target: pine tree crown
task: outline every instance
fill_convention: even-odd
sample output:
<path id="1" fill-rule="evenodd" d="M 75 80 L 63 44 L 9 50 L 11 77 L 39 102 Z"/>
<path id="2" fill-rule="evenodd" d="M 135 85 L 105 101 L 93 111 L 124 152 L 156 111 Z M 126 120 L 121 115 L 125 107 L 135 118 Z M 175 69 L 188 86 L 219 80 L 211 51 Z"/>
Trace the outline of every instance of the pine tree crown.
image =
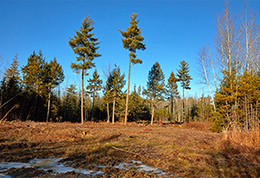
<path id="1" fill-rule="evenodd" d="M 131 59 L 131 63 L 133 64 L 142 63 L 142 60 L 140 59 L 136 59 L 136 54 L 135 56 L 136 50 L 144 50 L 146 49 L 145 44 L 141 43 L 144 39 L 144 37 L 139 34 L 141 34 L 141 30 L 137 25 L 139 21 L 135 19 L 138 17 L 138 13 L 133 13 L 131 17 L 130 15 L 131 20 L 130 22 L 130 26 L 129 28 L 128 26 L 126 31 L 119 30 L 121 34 L 124 38 L 121 39 L 123 44 L 123 46 L 124 48 L 129 50 L 130 52 L 129 56 Z"/>
<path id="2" fill-rule="evenodd" d="M 71 63 L 71 68 L 72 68 L 74 72 L 78 73 L 82 72 L 85 76 L 89 74 L 85 71 L 88 69 L 95 67 L 95 63 L 93 61 L 96 57 L 100 57 L 102 55 L 96 51 L 100 48 L 99 47 L 98 45 L 102 42 L 98 42 L 98 38 L 94 38 L 94 33 L 91 33 L 94 29 L 93 25 L 94 23 L 92 19 L 91 20 L 89 15 L 86 15 L 84 19 L 83 18 L 82 26 L 79 31 L 75 30 L 76 34 L 75 36 L 74 34 L 74 38 L 70 38 L 69 43 L 70 46 L 75 54 L 77 55 L 76 60 L 76 61 L 80 63 Z"/>

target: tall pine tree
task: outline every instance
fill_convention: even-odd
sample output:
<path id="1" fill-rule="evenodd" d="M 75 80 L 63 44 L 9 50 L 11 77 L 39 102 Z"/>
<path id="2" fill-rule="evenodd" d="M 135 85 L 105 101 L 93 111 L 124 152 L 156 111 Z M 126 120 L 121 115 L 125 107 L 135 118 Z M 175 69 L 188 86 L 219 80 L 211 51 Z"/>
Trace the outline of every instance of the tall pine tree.
<path id="1" fill-rule="evenodd" d="M 142 43 L 144 39 L 144 37 L 139 34 L 141 34 L 141 30 L 139 29 L 137 25 L 139 21 L 137 20 L 136 19 L 138 15 L 138 13 L 133 13 L 131 17 L 130 15 L 131 20 L 130 23 L 130 27 L 128 27 L 126 31 L 119 30 L 123 37 L 122 41 L 123 45 L 124 48 L 129 50 L 129 65 L 128 78 L 127 93 L 126 100 L 125 119 L 125 124 L 127 124 L 128 105 L 129 95 L 130 79 L 131 65 L 134 64 L 141 64 L 142 62 L 142 60 L 136 58 L 136 50 L 145 50 L 145 44 Z"/>
<path id="2" fill-rule="evenodd" d="M 52 89 L 53 89 L 61 83 L 62 83 L 64 79 L 64 74 L 61 65 L 57 63 L 57 61 L 55 57 L 53 60 L 52 60 L 48 63 L 46 63 L 44 68 L 43 71 L 44 76 L 43 77 L 43 82 L 47 90 L 48 95 L 48 99 L 47 110 L 46 122 L 48 122 L 49 118 L 50 108 L 51 97 L 51 93 Z"/>
<path id="3" fill-rule="evenodd" d="M 179 66 L 181 68 L 177 70 L 178 74 L 177 72 L 178 81 L 182 82 L 181 83 L 181 86 L 183 90 L 183 121 L 185 121 L 185 117 L 184 112 L 185 114 L 184 101 L 184 91 L 185 89 L 188 90 L 192 89 L 190 87 L 190 82 L 192 79 L 190 75 L 189 74 L 189 67 L 188 63 L 183 60 L 183 62 L 182 60 Z"/>
<path id="4" fill-rule="evenodd" d="M 112 120 L 112 124 L 114 124 L 115 118 L 115 110 L 116 100 L 121 97 L 122 93 L 122 90 L 125 84 L 125 80 L 124 79 L 125 75 L 123 74 L 121 74 L 120 69 L 119 67 L 115 67 L 117 68 L 113 69 L 109 76 L 107 80 L 106 86 L 106 90 L 109 90 L 109 92 L 107 92 L 107 97 L 110 97 L 113 102 Z"/>
<path id="5" fill-rule="evenodd" d="M 43 71 L 45 64 L 45 59 L 44 59 L 41 51 L 39 51 L 39 54 L 36 54 L 34 50 L 33 52 L 34 53 L 30 55 L 25 66 L 22 67 L 22 71 L 23 77 L 22 82 L 25 86 L 25 89 L 31 91 L 33 98 L 36 93 L 35 99 L 27 116 L 26 120 L 30 118 L 31 116 L 32 111 L 33 113 L 34 119 L 38 119 L 37 115 L 41 114 L 37 111 L 38 105 L 38 100 L 41 101 L 39 98 L 43 96 L 44 92 L 44 87 L 43 80 L 44 76 Z"/>
<path id="6" fill-rule="evenodd" d="M 165 87 L 164 80 L 165 78 L 159 63 L 157 61 L 152 67 L 150 71 L 149 70 L 147 85 L 147 90 L 146 88 L 143 92 L 143 94 L 147 95 L 151 102 L 152 107 L 151 124 L 152 125 L 153 125 L 154 115 L 154 113 L 156 101 L 161 100 L 164 98 L 165 90 L 164 85 Z"/>
<path id="7" fill-rule="evenodd" d="M 170 77 L 168 79 L 168 83 L 166 87 L 167 87 L 167 95 L 170 100 L 170 104 L 171 116 L 171 121 L 173 118 L 173 101 L 179 97 L 178 87 L 177 84 L 178 80 L 175 76 L 173 72 L 171 72 Z"/>
<path id="8" fill-rule="evenodd" d="M 84 75 L 88 75 L 87 70 L 88 69 L 92 69 L 90 68 L 95 67 L 95 63 L 93 61 L 95 58 L 101 56 L 97 51 L 100 48 L 96 45 L 99 45 L 98 38 L 94 38 L 94 33 L 92 32 L 94 28 L 93 25 L 94 24 L 93 20 L 89 18 L 89 15 L 83 19 L 82 26 L 79 31 L 75 30 L 76 31 L 76 35 L 74 35 L 74 38 L 70 38 L 69 43 L 70 47 L 72 48 L 77 57 L 76 61 L 79 63 L 71 63 L 71 67 L 78 75 L 81 71 L 82 84 L 81 93 L 81 122 L 82 124 L 84 122 L 83 105 L 84 98 L 83 100 L 84 94 Z"/>

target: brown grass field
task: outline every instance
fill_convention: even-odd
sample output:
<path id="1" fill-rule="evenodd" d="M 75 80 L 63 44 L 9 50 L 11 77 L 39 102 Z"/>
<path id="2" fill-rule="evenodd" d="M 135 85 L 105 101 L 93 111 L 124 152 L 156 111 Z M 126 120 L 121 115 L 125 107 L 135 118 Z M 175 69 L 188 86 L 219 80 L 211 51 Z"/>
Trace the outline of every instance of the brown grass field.
<path id="1" fill-rule="evenodd" d="M 0 162 L 26 162 L 30 159 L 37 158 L 60 157 L 65 164 L 81 169 L 94 170 L 100 170 L 104 172 L 103 176 L 97 174 L 96 177 L 159 177 L 153 173 L 137 172 L 134 166 L 130 169 L 126 170 L 116 168 L 110 165 L 116 165 L 133 160 L 137 160 L 147 165 L 158 168 L 167 173 L 167 177 L 260 177 L 260 133 L 258 128 L 250 132 L 240 132 L 236 130 L 220 133 L 214 133 L 208 130 L 210 124 L 192 122 L 179 125 L 164 125 L 156 124 L 153 126 L 133 123 L 129 123 L 127 126 L 117 123 L 113 125 L 109 123 L 96 123 L 88 122 L 83 124 L 75 123 L 51 123 L 29 122 L 4 122 L 0 124 Z M 53 175 L 46 172 L 31 168 L 24 168 L 16 169 L 12 168 L 4 173 L 16 177 L 91 177 L 73 172 Z M 106 167 L 101 168 L 97 165 L 103 165 Z"/>

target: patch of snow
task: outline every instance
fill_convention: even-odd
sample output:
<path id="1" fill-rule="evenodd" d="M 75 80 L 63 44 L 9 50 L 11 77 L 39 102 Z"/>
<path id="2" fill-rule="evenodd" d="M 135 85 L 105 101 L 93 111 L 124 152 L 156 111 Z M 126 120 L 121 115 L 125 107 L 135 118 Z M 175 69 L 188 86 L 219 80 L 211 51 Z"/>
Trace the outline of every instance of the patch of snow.
<path id="1" fill-rule="evenodd" d="M 61 158 L 52 158 L 42 159 L 34 158 L 29 161 L 29 163 L 11 162 L 0 162 L 0 172 L 2 172 L 6 171 L 11 168 L 23 168 L 21 167 L 28 168 L 35 168 L 39 170 L 49 171 L 52 170 L 52 173 L 63 173 L 75 171 L 75 172 L 88 175 L 101 175 L 104 173 L 100 171 L 91 171 L 83 169 L 76 169 L 72 167 L 66 166 L 63 163 L 59 162 L 63 159 Z M 0 178 L 2 178 L 1 175 Z"/>
<path id="2" fill-rule="evenodd" d="M 9 175 L 1 174 L 0 174 L 0 178 L 14 178 L 10 176 Z"/>

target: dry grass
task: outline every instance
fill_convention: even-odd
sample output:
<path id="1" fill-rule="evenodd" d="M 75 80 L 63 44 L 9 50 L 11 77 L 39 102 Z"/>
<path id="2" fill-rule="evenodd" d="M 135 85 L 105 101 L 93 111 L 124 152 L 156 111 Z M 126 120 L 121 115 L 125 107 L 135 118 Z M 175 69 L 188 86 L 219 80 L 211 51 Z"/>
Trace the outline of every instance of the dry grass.
<path id="1" fill-rule="evenodd" d="M 257 151 L 259 144 L 259 130 L 252 133 L 242 133 L 230 132 L 222 134 L 208 131 L 209 123 L 196 123 L 192 122 L 178 126 L 174 125 L 162 126 L 164 125 L 147 126 L 131 123 L 126 126 L 119 123 L 113 125 L 105 123 L 87 123 L 83 124 L 59 123 L 12 122 L 6 122 L 0 126 L 0 157 L 0 161 L 25 161 L 29 158 L 55 156 L 64 158 L 65 161 L 71 161 L 75 167 L 88 168 L 94 164 L 111 165 L 112 163 L 127 162 L 133 160 L 139 160 L 150 166 L 159 167 L 164 171 L 171 173 L 175 176 L 188 177 L 259 177 L 260 173 L 260 156 Z M 135 173 L 123 172 L 131 177 Z M 112 174 L 118 174 L 124 177 L 121 173 L 115 172 Z"/>
<path id="2" fill-rule="evenodd" d="M 258 127 L 253 130 L 246 132 L 236 129 L 229 131 L 224 131 L 221 140 L 217 144 L 216 148 L 223 151 L 222 152 L 224 159 L 218 163 L 223 167 L 227 167 L 226 170 L 228 170 L 228 176 L 234 175 L 242 177 L 259 177 L 260 175 L 260 131 Z"/>
<path id="3" fill-rule="evenodd" d="M 224 131 L 223 133 L 223 137 L 222 141 L 225 142 L 229 142 L 232 147 L 238 147 L 236 148 L 240 151 L 238 152 L 244 153 L 253 152 L 251 151 L 258 152 L 260 149 L 260 130 L 258 127 L 246 132 L 236 129 L 231 130 L 233 131 Z"/>
<path id="4" fill-rule="evenodd" d="M 186 123 L 186 121 L 182 126 L 183 128 L 192 129 L 203 131 L 209 131 L 210 123 L 208 122 L 190 122 Z"/>

